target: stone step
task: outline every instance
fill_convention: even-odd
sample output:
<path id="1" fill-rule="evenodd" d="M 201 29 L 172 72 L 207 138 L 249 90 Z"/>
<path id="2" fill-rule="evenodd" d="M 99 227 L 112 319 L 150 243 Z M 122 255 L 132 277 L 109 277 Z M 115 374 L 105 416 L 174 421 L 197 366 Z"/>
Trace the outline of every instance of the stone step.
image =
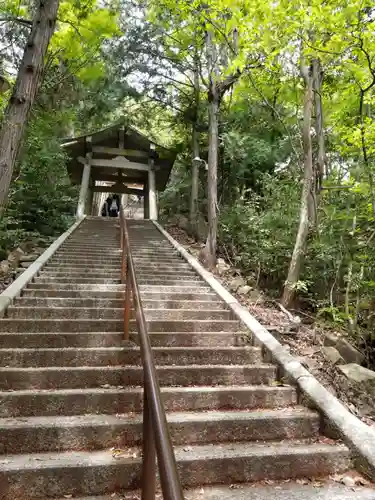
<path id="1" fill-rule="evenodd" d="M 111 332 L 123 331 L 123 321 L 108 319 L 103 320 L 77 319 L 19 319 L 7 318 L 0 320 L 0 332 L 12 333 L 13 332 L 23 333 L 30 332 L 78 332 L 82 331 Z M 193 321 L 185 320 L 177 321 L 171 320 L 147 320 L 149 332 L 234 332 L 238 330 L 239 321 L 230 320 L 223 320 L 219 321 L 209 320 L 199 320 Z M 135 320 L 130 320 L 130 331 L 136 331 L 136 325 Z"/>
<path id="2" fill-rule="evenodd" d="M 74 289 L 53 289 L 31 288 L 34 284 L 30 284 L 28 288 L 24 289 L 22 293 L 22 297 L 64 298 L 99 299 L 120 299 L 124 298 L 124 287 L 123 284 L 118 291 L 101 290 L 102 286 L 99 290 Z M 201 290 L 201 288 L 194 292 L 179 293 L 178 291 L 173 290 L 169 292 L 141 290 L 141 296 L 142 300 L 160 300 L 164 301 L 177 300 L 209 300 L 216 301 L 220 300 L 218 296 L 212 292 L 209 288 Z"/>
<path id="3" fill-rule="evenodd" d="M 76 257 L 84 259 L 98 259 L 107 260 L 114 259 L 122 257 L 122 253 L 121 249 L 104 252 L 92 250 L 93 251 L 87 251 L 83 249 L 74 251 L 75 250 L 61 248 L 55 252 L 54 257 L 57 258 L 67 258 Z"/>
<path id="4" fill-rule="evenodd" d="M 137 281 L 140 286 L 157 286 L 162 287 L 166 286 L 171 287 L 171 286 L 188 287 L 207 287 L 206 282 L 199 278 L 186 279 L 186 277 L 182 277 L 182 279 L 175 279 L 163 278 L 163 277 L 152 279 L 141 276 L 137 276 Z"/>
<path id="5" fill-rule="evenodd" d="M 180 478 L 184 487 L 191 487 L 207 484 L 246 482 L 320 476 L 334 474 L 344 471 L 351 465 L 349 452 L 345 446 L 289 441 L 285 443 L 271 442 L 253 444 L 243 443 L 232 443 L 217 445 L 196 445 L 191 447 L 179 446 L 174 449 Z M 0 473 L 0 486 L 4 500 L 24 500 L 71 495 L 96 495 L 121 489 L 135 489 L 140 485 L 141 475 L 141 457 L 131 449 L 124 452 L 123 457 L 114 457 L 111 450 L 97 451 L 74 451 L 55 453 L 37 453 L 26 455 L 8 455 Z"/>
<path id="6" fill-rule="evenodd" d="M 124 336 L 123 331 L 115 332 L 94 332 L 90 331 L 86 332 L 82 331 L 78 332 L 40 332 L 18 333 L 0 333 L 0 348 L 42 348 L 46 346 L 50 348 L 77 347 L 105 347 L 118 346 L 122 344 Z M 149 333 L 151 344 L 155 347 L 199 347 L 239 347 L 245 345 L 242 332 L 227 333 L 223 332 L 216 333 L 208 332 L 191 333 L 187 332 L 175 332 L 171 333 L 162 332 L 158 333 Z M 129 338 L 136 344 L 138 344 L 138 334 L 132 333 Z"/>
<path id="7" fill-rule="evenodd" d="M 233 484 L 222 486 L 208 486 L 187 490 L 184 493 L 185 500 L 202 500 L 202 489 L 204 492 L 204 500 L 316 500 L 374 500 L 375 496 L 374 489 L 357 486 L 355 488 L 350 488 L 332 481 L 321 481 L 323 480 L 311 481 L 307 479 L 303 480 L 274 483 L 268 485 L 256 484 L 256 489 L 254 484 Z M 103 497 L 97 498 L 93 497 L 84 499 L 77 498 L 74 500 L 120 500 L 121 497 L 125 500 L 140 500 L 136 492 L 121 493 L 119 498 Z"/>
<path id="8" fill-rule="evenodd" d="M 151 295 L 155 294 L 159 294 L 159 297 L 163 296 L 166 294 L 171 294 L 171 293 L 175 295 L 179 293 L 186 294 L 199 294 L 204 293 L 213 294 L 212 288 L 202 281 L 201 283 L 194 282 L 194 285 L 185 285 L 180 282 L 180 285 L 169 285 L 151 284 L 149 283 L 145 284 L 141 283 L 139 284 L 141 293 L 143 292 L 147 293 L 147 297 L 151 297 Z"/>
<path id="9" fill-rule="evenodd" d="M 121 275 L 121 266 L 113 269 L 111 268 L 99 268 L 88 270 L 75 269 L 69 268 L 63 269 L 47 267 L 39 274 L 39 277 L 55 277 L 59 280 L 60 278 L 71 277 L 75 279 L 78 278 L 98 278 L 102 279 L 106 276 L 113 278 Z M 150 275 L 150 270 L 137 269 L 137 277 L 138 281 L 143 281 L 159 279 L 166 280 L 174 280 L 201 281 L 194 272 L 190 271 L 175 272 L 171 271 L 163 272 L 155 272 Z"/>
<path id="10" fill-rule="evenodd" d="M 75 347 L 53 348 L 0 348 L 0 354 L 1 366 L 14 368 L 18 367 L 22 368 L 62 366 L 66 367 L 124 365 L 141 365 L 141 355 L 138 347 L 89 347 L 81 348 Z M 161 347 L 153 347 L 154 360 L 157 365 L 236 365 L 258 363 L 262 363 L 262 353 L 260 348 L 249 346 L 240 346 L 238 347 L 218 347 L 212 348 L 206 347 L 173 347 L 169 348 Z"/>
<path id="11" fill-rule="evenodd" d="M 181 260 L 170 263 L 160 264 L 162 263 L 152 263 L 148 261 L 136 261 L 134 258 L 135 267 L 136 271 L 149 269 L 150 272 L 157 271 L 161 271 L 159 272 L 171 270 L 175 271 L 182 270 L 190 270 L 193 272 L 195 272 L 191 266 L 187 263 L 185 263 Z"/>
<path id="12" fill-rule="evenodd" d="M 101 279 L 108 277 L 112 279 L 118 279 L 121 275 L 121 266 L 112 269 L 105 268 L 87 269 L 87 270 L 67 268 L 65 269 L 59 269 L 47 267 L 42 270 L 37 277 L 44 278 L 56 278 L 56 281 L 58 281 L 62 278 L 71 278 L 75 279 L 80 278 L 89 278 L 95 280 L 98 278 Z"/>
<path id="13" fill-rule="evenodd" d="M 72 270 L 70 271 L 76 272 L 88 270 L 109 270 L 118 271 L 121 267 L 121 262 L 115 265 L 101 264 L 92 265 L 86 264 L 80 264 L 78 263 L 74 264 L 68 263 L 58 265 L 55 263 L 47 264 L 42 270 L 54 270 L 59 273 Z M 163 266 L 159 265 L 157 266 L 142 264 L 144 265 L 136 265 L 136 273 L 153 274 L 155 271 L 158 275 L 166 273 L 173 274 L 177 273 L 188 274 L 196 274 L 189 266 L 179 265 L 167 265 Z"/>
<path id="14" fill-rule="evenodd" d="M 193 270 L 176 268 L 175 269 L 171 268 L 163 270 L 159 268 L 151 269 L 138 266 L 136 269 L 136 274 L 138 279 L 145 278 L 153 279 L 157 277 L 158 278 L 167 278 L 178 279 L 179 277 L 184 280 L 189 279 L 197 279 L 195 280 L 201 279 Z"/>
<path id="15" fill-rule="evenodd" d="M 102 263 L 98 263 L 92 262 L 88 263 L 84 262 L 84 263 L 77 262 L 73 263 L 69 261 L 65 262 L 54 262 L 51 260 L 42 270 L 50 269 L 54 269 L 60 272 L 65 269 L 78 270 L 87 270 L 100 269 L 117 270 L 121 269 L 121 260 L 114 264 Z"/>
<path id="16" fill-rule="evenodd" d="M 28 297 L 24 297 L 16 300 L 15 305 L 18 307 L 40 307 L 51 308 L 55 307 L 84 308 L 124 308 L 124 298 L 119 299 L 81 298 L 80 297 L 74 298 Z M 216 310 L 228 309 L 226 304 L 218 299 L 217 301 L 203 300 L 174 300 L 171 297 L 171 300 L 152 300 L 142 299 L 142 303 L 144 310 L 151 309 L 169 309 Z M 8 313 L 12 309 L 8 307 Z"/>
<path id="17" fill-rule="evenodd" d="M 56 252 L 53 256 L 49 262 L 63 261 L 64 262 L 86 262 L 88 265 L 90 262 L 97 263 L 118 263 L 122 261 L 122 254 L 120 253 L 104 255 L 99 253 L 94 255 L 85 252 L 79 253 Z"/>
<path id="18" fill-rule="evenodd" d="M 122 307 L 114 309 L 113 308 L 61 307 L 30 307 L 12 306 L 7 309 L 7 318 L 16 318 L 27 319 L 32 317 L 33 320 L 38 319 L 56 318 L 57 319 L 96 319 L 101 320 L 108 319 L 112 320 L 116 319 L 121 320 L 124 316 L 124 307 L 122 303 Z M 144 309 L 146 320 L 162 319 L 169 320 L 190 320 L 194 319 L 201 320 L 230 320 L 233 316 L 232 312 L 228 310 L 213 310 L 163 309 Z"/>
<path id="19" fill-rule="evenodd" d="M 187 332 L 149 332 L 150 341 L 152 346 L 173 347 L 181 347 L 185 346 L 198 347 L 218 347 L 232 346 L 237 347 L 246 345 L 243 332 L 199 332 L 195 333 Z M 138 343 L 138 335 L 135 333 L 131 335 L 131 339 Z"/>
<path id="20" fill-rule="evenodd" d="M 235 320 L 223 320 L 219 321 L 209 320 L 198 320 L 194 321 L 184 320 L 179 321 L 177 320 L 148 320 L 147 323 L 149 332 L 202 332 L 237 332 L 239 329 L 239 321 Z M 132 331 L 136 331 L 135 324 Z"/>
<path id="21" fill-rule="evenodd" d="M 87 283 L 88 284 L 120 284 L 120 278 L 113 278 L 109 277 L 105 278 L 99 278 L 95 276 L 84 278 L 86 277 L 76 277 L 72 276 L 68 277 L 53 276 L 49 277 L 42 274 L 35 279 L 35 284 L 51 284 L 60 283 L 83 284 Z"/>
<path id="22" fill-rule="evenodd" d="M 48 264 L 59 266 L 61 265 L 65 266 L 68 265 L 91 266 L 102 266 L 100 265 L 107 266 L 105 265 L 112 266 L 121 266 L 122 261 L 121 257 L 108 259 L 104 258 L 96 258 L 94 259 L 79 257 L 80 258 L 74 257 L 67 258 L 54 256 L 48 261 Z"/>
<path id="23" fill-rule="evenodd" d="M 204 500 L 269 500 L 273 499 L 284 500 L 375 500 L 374 489 L 370 487 L 355 486 L 355 493 L 353 489 L 337 483 L 331 480 L 322 480 L 320 477 L 317 481 L 305 479 L 282 481 L 273 481 L 267 485 L 252 483 L 236 483 L 236 484 L 213 486 L 201 485 L 197 487 L 184 490 L 184 496 L 185 500 L 201 500 L 204 493 Z M 132 491 L 127 491 L 123 490 L 116 493 L 106 495 L 83 497 L 75 497 L 75 500 L 140 500 L 140 490 Z M 58 500 L 66 500 L 64 497 Z"/>
<path id="24" fill-rule="evenodd" d="M 125 288 L 125 284 L 113 284 L 87 283 L 89 284 L 81 283 L 63 283 L 59 282 L 51 283 L 37 283 L 33 282 L 28 285 L 25 291 L 39 289 L 55 291 L 66 290 L 77 292 L 75 291 L 114 292 L 123 292 Z M 198 294 L 207 292 L 212 295 L 212 289 L 204 284 L 198 285 L 195 282 L 194 285 L 182 286 L 184 285 L 176 286 L 177 285 L 169 286 L 142 284 L 139 285 L 140 291 L 143 295 L 146 293 L 169 293 Z M 52 292 L 50 296 L 54 296 Z"/>
<path id="25" fill-rule="evenodd" d="M 186 274 L 182 273 L 171 273 L 151 274 L 138 271 L 136 272 L 138 284 L 163 284 L 172 285 L 180 283 L 187 284 L 188 286 L 197 284 L 201 284 L 208 285 L 199 277 L 193 273 Z"/>
<path id="26" fill-rule="evenodd" d="M 159 265 L 159 264 L 163 266 L 176 265 L 186 264 L 186 261 L 177 255 L 172 257 L 166 258 L 160 257 L 155 258 L 145 257 L 136 256 L 136 255 L 132 257 L 136 268 L 144 264 L 153 266 L 154 267 Z"/>
<path id="27" fill-rule="evenodd" d="M 111 251 L 116 251 L 120 248 L 120 244 L 119 240 L 115 239 L 109 239 L 105 238 L 106 243 L 101 243 L 94 241 L 88 241 L 85 239 L 81 241 L 68 241 L 63 244 L 60 248 L 60 250 L 67 250 L 67 249 L 75 251 L 76 250 L 100 251 L 104 253 Z M 104 241 L 104 239 L 100 241 Z"/>
<path id="28" fill-rule="evenodd" d="M 113 447 L 119 449 L 142 445 L 142 414 L 123 414 L 114 415 L 92 415 L 28 417 L 21 419 L 0 419 L 0 431 L 2 438 L 0 442 L 0 454 L 11 454 L 15 449 L 19 453 L 34 453 L 64 451 L 96 450 Z M 274 410 L 199 412 L 178 412 L 167 414 L 170 434 L 174 445 L 235 442 L 244 441 L 265 441 L 287 439 L 302 439 L 312 437 L 318 433 L 320 420 L 318 414 L 303 408 L 298 407 L 293 409 Z"/>
<path id="29" fill-rule="evenodd" d="M 60 366 L 24 368 L 8 368 L 0 367 L 0 390 L 55 389 L 67 389 L 97 387 L 105 385 L 115 386 L 143 385 L 143 368 L 139 366 L 121 365 L 123 366 L 110 366 L 68 367 Z M 176 366 L 160 365 L 156 367 L 160 386 L 173 385 L 177 386 L 234 385 L 255 385 L 270 384 L 274 381 L 276 374 L 276 366 L 266 364 L 237 365 L 216 365 L 188 365 Z"/>
<path id="30" fill-rule="evenodd" d="M 100 387 L 101 388 L 37 390 L 8 391 L 0 392 L 0 416 L 5 418 L 31 416 L 39 415 L 44 416 L 98 414 L 111 414 L 133 412 L 141 412 L 143 403 L 143 389 L 139 387 L 110 388 Z M 261 409 L 284 408 L 297 404 L 297 395 L 295 389 L 289 386 L 282 387 L 261 385 L 251 386 L 228 386 L 170 387 L 161 387 L 162 400 L 166 411 L 207 411 L 237 409 L 241 410 L 263 408 Z"/>
<path id="31" fill-rule="evenodd" d="M 88 332 L 81 332 L 77 333 L 71 332 L 50 332 L 10 333 L 0 333 L 0 348 L 42 348 L 46 346 L 50 348 L 56 348 L 75 347 L 79 348 L 96 347 L 94 348 L 118 346 L 122 343 L 124 336 L 124 332 Z"/>

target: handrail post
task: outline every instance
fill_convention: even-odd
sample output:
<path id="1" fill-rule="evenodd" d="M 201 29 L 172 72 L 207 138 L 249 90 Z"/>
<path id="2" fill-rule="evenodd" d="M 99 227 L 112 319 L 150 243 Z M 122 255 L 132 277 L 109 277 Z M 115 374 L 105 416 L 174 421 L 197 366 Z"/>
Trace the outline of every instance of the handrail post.
<path id="1" fill-rule="evenodd" d="M 125 299 L 124 308 L 124 338 L 125 340 L 129 340 L 129 327 L 131 303 L 131 285 L 130 272 L 127 272 L 126 277 Z"/>
<path id="2" fill-rule="evenodd" d="M 156 453 L 152 422 L 151 409 L 148 403 L 147 388 L 147 384 L 144 381 L 144 395 L 143 418 L 143 451 L 142 474 L 142 500 L 155 500 L 156 484 Z"/>
<path id="3" fill-rule="evenodd" d="M 125 277 L 127 273 L 127 269 L 126 252 L 126 246 L 124 242 L 124 234 L 122 234 L 121 240 L 122 244 L 121 249 L 122 247 L 122 258 L 121 277 L 121 284 L 124 284 L 125 280 Z"/>
<path id="4" fill-rule="evenodd" d="M 124 214 L 122 210 L 120 210 L 120 247 L 123 251 L 125 245 L 124 244 Z"/>

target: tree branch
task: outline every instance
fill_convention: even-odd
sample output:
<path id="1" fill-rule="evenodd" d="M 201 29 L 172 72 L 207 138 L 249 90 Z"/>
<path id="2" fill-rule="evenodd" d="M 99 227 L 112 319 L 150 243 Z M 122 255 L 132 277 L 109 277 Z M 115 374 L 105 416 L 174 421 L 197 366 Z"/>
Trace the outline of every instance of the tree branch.
<path id="1" fill-rule="evenodd" d="M 0 18 L 0 22 L 15 22 L 24 26 L 30 29 L 32 26 L 32 22 L 33 21 L 22 18 L 10 16 L 2 18 Z"/>

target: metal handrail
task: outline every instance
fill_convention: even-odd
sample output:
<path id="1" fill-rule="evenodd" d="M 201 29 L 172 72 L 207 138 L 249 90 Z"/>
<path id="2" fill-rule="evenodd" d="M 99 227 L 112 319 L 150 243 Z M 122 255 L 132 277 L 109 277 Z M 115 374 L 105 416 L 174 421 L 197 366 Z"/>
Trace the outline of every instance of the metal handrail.
<path id="1" fill-rule="evenodd" d="M 162 402 L 160 389 L 152 350 L 135 271 L 125 216 L 121 209 L 120 216 L 122 259 L 122 269 L 121 282 L 126 281 L 124 309 L 124 334 L 125 340 L 129 340 L 129 325 L 132 297 L 136 319 L 143 367 L 144 384 L 143 419 L 143 447 L 142 480 L 141 484 L 142 492 L 142 500 L 155 500 L 156 486 L 156 473 L 155 454 L 157 457 L 161 487 L 164 500 L 183 500 L 183 495 L 165 412 Z"/>

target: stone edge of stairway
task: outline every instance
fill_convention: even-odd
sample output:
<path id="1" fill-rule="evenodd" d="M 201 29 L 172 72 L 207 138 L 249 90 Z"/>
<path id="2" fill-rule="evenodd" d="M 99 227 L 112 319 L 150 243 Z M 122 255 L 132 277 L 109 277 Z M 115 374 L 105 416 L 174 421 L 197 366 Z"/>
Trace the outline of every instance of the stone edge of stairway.
<path id="1" fill-rule="evenodd" d="M 70 226 L 70 228 L 58 237 L 34 262 L 12 283 L 0 294 L 0 318 L 3 317 L 8 306 L 12 304 L 13 300 L 18 297 L 27 284 L 32 280 L 71 234 L 76 230 L 86 217 L 85 215 Z"/>
<path id="2" fill-rule="evenodd" d="M 208 271 L 156 221 L 151 221 L 154 225 L 169 241 L 179 253 L 201 277 L 228 306 L 241 321 L 252 333 L 253 344 L 260 346 L 266 351 L 282 370 L 282 376 L 298 387 L 303 396 L 301 403 L 316 409 L 323 417 L 325 430 L 339 436 L 348 446 L 354 454 L 354 461 L 356 468 L 371 479 L 375 481 L 375 431 L 361 421 L 346 409 L 343 404 L 324 387 L 309 371 L 304 368 L 298 360 L 285 350 L 280 342 L 250 314 L 248 310 L 239 303 L 236 298 L 227 291 L 219 282 L 212 273 Z"/>

